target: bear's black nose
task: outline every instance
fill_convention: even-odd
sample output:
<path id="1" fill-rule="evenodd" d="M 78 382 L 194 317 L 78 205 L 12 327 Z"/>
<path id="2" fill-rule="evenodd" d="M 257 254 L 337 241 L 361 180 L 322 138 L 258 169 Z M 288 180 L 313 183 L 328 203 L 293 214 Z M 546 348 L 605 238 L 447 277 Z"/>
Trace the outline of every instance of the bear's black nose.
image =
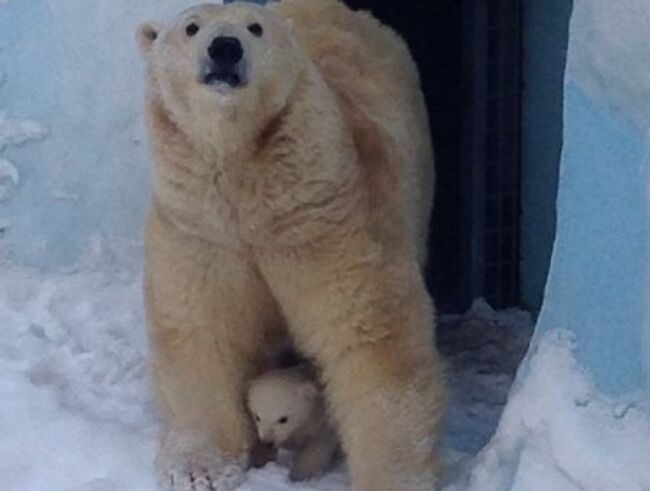
<path id="1" fill-rule="evenodd" d="M 238 63 L 243 57 L 244 52 L 240 41 L 236 37 L 220 36 L 214 39 L 208 48 L 208 53 L 212 61 L 217 65 L 223 68 L 231 67 Z"/>

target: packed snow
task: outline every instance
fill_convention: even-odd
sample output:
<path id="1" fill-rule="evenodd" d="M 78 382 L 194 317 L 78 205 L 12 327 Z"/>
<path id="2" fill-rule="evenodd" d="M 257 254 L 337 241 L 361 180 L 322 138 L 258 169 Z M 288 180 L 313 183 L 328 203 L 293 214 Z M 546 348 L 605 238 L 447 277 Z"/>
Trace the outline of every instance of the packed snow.
<path id="1" fill-rule="evenodd" d="M 141 259 L 137 244 L 108 249 L 100 239 L 78 266 L 64 273 L 47 273 L 15 265 L 5 257 L 0 278 L 0 472 L 3 491 L 155 491 L 154 460 L 159 423 L 152 400 L 146 365 L 147 345 L 143 315 Z M 572 336 L 557 330 L 539 341 L 531 357 L 524 383 L 516 384 L 506 410 L 501 416 L 518 366 L 526 352 L 532 331 L 531 316 L 518 309 L 498 313 L 479 300 L 464 316 L 442 316 L 438 328 L 439 347 L 446 361 L 450 403 L 444 423 L 443 453 L 446 464 L 445 491 L 577 491 L 647 491 L 650 487 L 650 438 L 650 423 L 645 399 L 609 400 L 600 395 L 574 357 Z M 343 468 L 307 484 L 289 483 L 285 466 L 276 463 L 250 473 L 242 491 L 348 491 L 350 482 Z"/>
<path id="2" fill-rule="evenodd" d="M 6 148 L 14 146 L 22 146 L 28 143 L 42 141 L 49 133 L 48 129 L 35 121 L 11 119 L 6 116 L 6 114 L 0 112 L 0 203 L 7 202 L 12 198 L 14 193 L 20 182 L 20 173 L 14 162 L 2 157 L 2 153 Z M 0 216 L 0 232 L 4 231 L 12 224 L 9 218 Z M 0 66 L 0 88 L 4 79 L 4 75 Z"/>
<path id="3" fill-rule="evenodd" d="M 495 436 L 473 463 L 473 467 L 447 491 L 477 491 L 496 490 L 533 491 L 646 491 L 650 489 L 650 421 L 647 397 L 641 394 L 634 398 L 625 400 L 609 399 L 600 394 L 587 373 L 574 358 L 575 343 L 573 335 L 565 331 L 558 330 L 549 333 L 535 345 L 525 382 L 513 390 Z"/>
<path id="4" fill-rule="evenodd" d="M 5 491 L 155 491 L 153 459 L 159 422 L 152 402 L 146 367 L 147 346 L 144 323 L 139 247 L 125 245 L 119 253 L 96 240 L 94 247 L 75 269 L 54 274 L 17 266 L 5 259 L 0 278 L 0 449 L 0 473 Z M 517 366 L 525 352 L 532 329 L 530 317 L 521 311 L 496 313 L 482 302 L 464 316 L 442 317 L 439 330 L 440 346 L 447 359 L 451 401 L 445 432 L 445 456 L 452 470 L 464 459 L 472 456 L 488 441 L 495 428 Z M 348 478 L 343 469 L 308 484 L 289 484 L 286 467 L 276 464 L 259 471 L 251 471 L 242 491 L 280 491 L 289 490 L 340 491 L 348 489 Z"/>

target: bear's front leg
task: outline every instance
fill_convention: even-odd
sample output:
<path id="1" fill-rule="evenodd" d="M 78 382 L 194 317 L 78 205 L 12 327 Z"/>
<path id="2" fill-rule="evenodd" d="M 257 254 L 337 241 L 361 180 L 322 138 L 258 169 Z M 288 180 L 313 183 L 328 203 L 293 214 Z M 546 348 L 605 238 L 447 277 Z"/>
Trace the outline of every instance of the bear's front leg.
<path id="1" fill-rule="evenodd" d="M 273 307 L 265 287 L 243 258 L 198 239 L 186 236 L 158 217 L 154 211 L 150 217 L 146 243 L 146 295 L 153 380 L 164 419 L 163 435 L 157 461 L 161 489 L 168 491 L 229 491 L 239 486 L 244 480 L 249 451 L 254 441 L 254 432 L 244 405 L 244 385 L 255 372 L 263 342 L 263 326 Z"/>
<path id="2" fill-rule="evenodd" d="M 289 321 L 290 329 L 301 351 L 313 358 L 319 367 L 332 414 L 339 428 L 343 448 L 347 458 L 355 491 L 432 491 L 436 488 L 438 428 L 443 406 L 443 388 L 440 362 L 435 348 L 433 308 L 423 283 L 417 263 L 397 254 L 388 254 L 369 240 L 351 240 L 344 243 L 346 249 L 337 248 L 332 251 L 296 253 L 289 257 L 267 255 L 264 272 Z"/>
<path id="3" fill-rule="evenodd" d="M 339 425 L 355 491 L 435 491 L 439 464 L 436 452 L 438 445 L 438 428 L 443 406 L 440 373 L 431 357 L 418 352 L 424 350 L 414 344 L 407 348 L 404 344 L 387 339 L 359 346 L 342 357 L 324 363 L 327 382 L 327 392 L 332 404 L 334 414 Z"/>

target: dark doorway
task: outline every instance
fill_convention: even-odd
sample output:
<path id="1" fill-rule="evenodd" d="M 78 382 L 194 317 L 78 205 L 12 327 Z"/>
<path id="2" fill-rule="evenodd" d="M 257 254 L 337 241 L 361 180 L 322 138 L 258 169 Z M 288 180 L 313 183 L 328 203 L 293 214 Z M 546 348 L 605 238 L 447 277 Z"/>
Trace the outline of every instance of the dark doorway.
<path id="1" fill-rule="evenodd" d="M 467 0 L 445 1 L 417 0 L 398 2 L 391 0 L 345 0 L 351 8 L 369 10 L 378 18 L 398 31 L 406 40 L 420 69 L 421 80 L 428 107 L 435 150 L 436 180 L 435 206 L 431 227 L 430 258 L 426 274 L 428 285 L 441 311 L 458 311 L 467 308 L 474 298 L 485 297 L 495 308 L 518 304 L 519 254 L 519 213 L 521 61 L 521 0 Z"/>

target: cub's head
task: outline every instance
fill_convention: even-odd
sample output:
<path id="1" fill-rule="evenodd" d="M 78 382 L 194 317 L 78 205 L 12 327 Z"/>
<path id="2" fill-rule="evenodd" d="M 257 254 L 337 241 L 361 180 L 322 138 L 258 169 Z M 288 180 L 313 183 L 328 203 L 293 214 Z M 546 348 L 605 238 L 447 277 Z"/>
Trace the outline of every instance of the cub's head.
<path id="1" fill-rule="evenodd" d="M 249 387 L 247 398 L 248 406 L 255 423 L 260 441 L 264 444 L 272 444 L 276 446 L 281 446 L 291 439 L 297 431 L 305 427 L 314 417 L 320 397 L 319 390 L 314 382 L 303 377 L 297 376 L 286 370 L 275 370 L 253 381 Z"/>
<path id="2" fill-rule="evenodd" d="M 205 127 L 206 119 L 212 123 L 224 122 L 224 118 L 236 119 L 239 126 L 247 116 L 263 123 L 283 109 L 295 84 L 305 56 L 298 46 L 288 22 L 267 8 L 250 4 L 231 4 L 227 5 L 205 4 L 188 9 L 167 25 L 161 26 L 151 23 L 143 24 L 138 31 L 138 39 L 141 52 L 147 63 L 153 92 L 178 124 L 197 122 Z"/>

